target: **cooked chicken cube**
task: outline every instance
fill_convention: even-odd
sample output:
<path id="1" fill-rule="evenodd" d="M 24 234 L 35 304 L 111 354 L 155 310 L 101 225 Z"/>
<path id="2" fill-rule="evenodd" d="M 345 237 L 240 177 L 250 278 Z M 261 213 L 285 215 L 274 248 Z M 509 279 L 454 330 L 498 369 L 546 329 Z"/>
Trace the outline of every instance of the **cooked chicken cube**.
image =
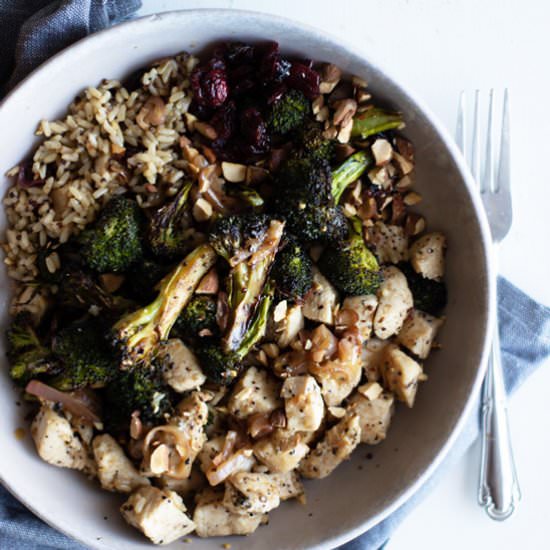
<path id="1" fill-rule="evenodd" d="M 221 452 L 224 446 L 225 439 L 225 435 L 220 435 L 208 440 L 203 446 L 198 456 L 198 460 L 200 464 L 200 467 L 203 472 L 207 472 L 210 468 L 212 464 L 213 459 Z"/>
<path id="2" fill-rule="evenodd" d="M 253 450 L 257 459 L 268 467 L 271 472 L 286 473 L 296 468 L 301 460 L 309 451 L 309 447 L 304 441 L 304 437 L 300 434 L 296 433 L 292 434 L 285 430 L 278 429 L 268 437 L 264 437 L 254 444 Z"/>
<path id="3" fill-rule="evenodd" d="M 310 320 L 331 325 L 334 324 L 334 311 L 338 298 L 338 294 L 335 288 L 331 284 L 318 270 L 314 268 L 313 281 L 313 286 L 306 296 L 303 307 L 303 313 L 304 317 Z"/>
<path id="4" fill-rule="evenodd" d="M 409 252 L 411 264 L 416 272 L 429 279 L 439 279 L 444 276 L 445 268 L 445 260 L 444 256 L 446 244 L 446 238 L 442 233 L 434 232 L 423 236 L 413 243 Z"/>
<path id="5" fill-rule="evenodd" d="M 236 513 L 257 513 L 261 514 L 266 513 L 280 505 L 280 497 L 278 484 L 274 481 L 270 475 L 265 473 L 240 472 L 231 476 L 226 483 L 226 489 L 223 502 L 227 509 Z"/>
<path id="6" fill-rule="evenodd" d="M 381 371 L 386 385 L 389 390 L 395 393 L 398 400 L 405 402 L 408 407 L 412 407 L 414 403 L 417 388 L 423 372 L 421 365 L 398 348 L 397 346 L 391 344 L 385 349 L 384 358 L 381 367 Z"/>
<path id="7" fill-rule="evenodd" d="M 161 489 L 147 485 L 136 490 L 121 507 L 121 513 L 128 523 L 138 529 L 155 544 L 168 544 L 190 533 L 195 530 L 195 524 L 186 514 L 186 508 L 180 496 L 176 493 L 167 489 Z"/>
<path id="8" fill-rule="evenodd" d="M 300 464 L 299 470 L 302 475 L 308 478 L 323 478 L 329 475 L 343 461 L 347 459 L 360 442 L 361 436 L 361 429 L 359 416 L 355 414 L 346 417 L 325 433 L 324 437 Z"/>
<path id="9" fill-rule="evenodd" d="M 394 409 L 394 398 L 392 394 L 388 392 L 381 392 L 378 397 L 371 399 L 360 393 L 356 392 L 350 397 L 347 409 L 349 414 L 358 414 L 361 430 L 361 442 L 374 445 L 385 439 L 391 420 Z"/>
<path id="10" fill-rule="evenodd" d="M 389 343 L 384 340 L 380 340 L 376 338 L 370 338 L 362 348 L 362 366 L 365 372 L 368 381 L 377 381 L 381 378 L 380 367 L 382 362 L 384 350 Z"/>
<path id="11" fill-rule="evenodd" d="M 285 348 L 296 338 L 299 332 L 304 326 L 304 317 L 301 305 L 297 304 L 290 306 L 286 300 L 276 305 L 270 318 L 268 328 L 268 339 L 275 341 L 280 348 Z"/>
<path id="12" fill-rule="evenodd" d="M 277 484 L 281 501 L 289 500 L 289 499 L 301 497 L 304 493 L 304 487 L 296 470 L 284 473 L 271 473 L 270 476 L 273 481 Z"/>
<path id="13" fill-rule="evenodd" d="M 443 323 L 443 320 L 421 311 L 417 310 L 413 310 L 409 314 L 397 338 L 398 342 L 408 349 L 421 359 L 426 359 L 430 353 L 434 340 L 439 329 Z"/>
<path id="14" fill-rule="evenodd" d="M 121 446 L 117 443 L 113 437 L 107 434 L 103 434 L 95 437 L 93 441 L 93 452 L 97 467 L 97 474 L 102 487 L 107 490 L 117 492 L 128 493 L 132 492 L 136 488 L 150 484 L 149 480 L 140 474 L 125 454 Z"/>
<path id="15" fill-rule="evenodd" d="M 207 489 L 197 495 L 196 500 L 196 506 L 193 517 L 196 528 L 196 532 L 199 537 L 228 536 L 231 535 L 246 535 L 254 532 L 257 528 L 264 520 L 264 514 L 244 513 L 236 513 L 232 512 L 226 508 L 223 501 L 225 492 Z"/>
<path id="16" fill-rule="evenodd" d="M 285 410 L 287 421 L 287 429 L 291 431 L 314 431 L 318 429 L 323 419 L 324 413 L 324 404 L 320 387 L 312 376 L 306 375 L 287 378 L 284 382 L 282 387 L 281 394 L 285 401 Z"/>
<path id="17" fill-rule="evenodd" d="M 95 471 L 95 464 L 89 454 L 87 447 L 73 427 L 68 419 L 60 413 L 53 410 L 51 406 L 43 404 L 31 425 L 31 433 L 39 456 L 45 461 L 56 466 L 80 470 L 90 473 Z"/>
<path id="18" fill-rule="evenodd" d="M 393 266 L 383 268 L 383 275 L 384 279 L 378 290 L 378 296 L 379 304 L 374 317 L 374 331 L 376 336 L 381 339 L 387 339 L 398 333 L 401 328 L 409 310 L 413 307 L 413 298 L 408 286 L 406 278 L 400 270 Z"/>
<path id="19" fill-rule="evenodd" d="M 360 338 L 364 341 L 368 340 L 371 336 L 374 316 L 378 302 L 376 296 L 372 295 L 360 295 L 345 298 L 342 307 L 342 309 L 355 311 L 357 318 L 356 326 L 359 332 Z"/>
<path id="20" fill-rule="evenodd" d="M 258 413 L 268 413 L 283 405 L 279 397 L 280 388 L 280 384 L 276 379 L 272 378 L 266 370 L 259 369 L 255 367 L 250 367 L 238 381 L 235 386 L 228 402 L 228 409 L 230 413 L 238 418 L 244 419 L 253 414 Z"/>
<path id="21" fill-rule="evenodd" d="M 372 231 L 372 242 L 375 248 L 376 255 L 381 264 L 387 263 L 396 264 L 402 261 L 408 260 L 409 253 L 408 248 L 408 239 L 404 231 L 403 227 L 395 225 L 387 225 L 380 221 L 374 224 Z"/>
<path id="22" fill-rule="evenodd" d="M 206 377 L 200 367 L 198 360 L 190 349 L 179 339 L 170 339 L 161 346 L 160 356 L 163 361 L 163 375 L 165 382 L 169 385 L 176 391 L 180 393 L 198 388 L 206 381 Z"/>

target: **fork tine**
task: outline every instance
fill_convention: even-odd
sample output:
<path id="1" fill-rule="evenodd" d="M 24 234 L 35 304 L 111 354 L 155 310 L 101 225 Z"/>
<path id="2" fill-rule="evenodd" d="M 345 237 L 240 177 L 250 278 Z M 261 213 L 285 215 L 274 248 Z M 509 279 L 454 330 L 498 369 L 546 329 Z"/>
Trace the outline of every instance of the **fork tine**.
<path id="1" fill-rule="evenodd" d="M 503 190 L 505 191 L 509 191 L 511 182 L 510 159 L 510 115 L 509 96 L 508 89 L 505 89 L 504 94 L 503 107 L 502 124 L 500 148 L 498 172 L 495 191 Z"/>
<path id="2" fill-rule="evenodd" d="M 466 102 L 465 93 L 463 89 L 460 94 L 459 100 L 459 104 L 456 127 L 456 135 L 455 137 L 457 144 L 461 151 L 464 157 L 466 157 L 466 119 L 465 121 L 466 113 Z"/>
<path id="3" fill-rule="evenodd" d="M 480 177 L 481 169 L 480 165 L 481 161 L 481 151 L 480 128 L 480 103 L 479 99 L 480 93 L 477 89 L 475 93 L 474 114 L 474 123 L 472 141 L 471 161 L 470 166 L 473 177 L 475 182 L 478 187 L 480 186 Z M 484 188 L 480 188 L 480 192 L 484 192 Z"/>
<path id="4" fill-rule="evenodd" d="M 483 179 L 481 185 L 481 191 L 496 191 L 495 186 L 494 161 L 494 149 L 493 145 L 494 139 L 494 126 L 493 122 L 494 118 L 494 89 L 490 89 L 489 97 L 488 120 L 487 124 L 486 147 L 486 152 Z"/>

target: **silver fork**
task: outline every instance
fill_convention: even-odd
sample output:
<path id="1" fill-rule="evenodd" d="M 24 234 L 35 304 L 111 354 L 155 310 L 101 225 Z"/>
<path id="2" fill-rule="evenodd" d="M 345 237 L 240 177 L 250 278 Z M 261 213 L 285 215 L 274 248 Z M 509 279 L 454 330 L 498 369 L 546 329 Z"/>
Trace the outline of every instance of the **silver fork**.
<path id="1" fill-rule="evenodd" d="M 478 497 L 479 504 L 484 507 L 488 515 L 495 520 L 504 520 L 512 515 L 521 497 L 513 455 L 508 419 L 506 397 L 502 368 L 498 328 L 498 321 L 494 329 L 488 368 L 484 382 L 482 401 L 482 450 Z M 494 90 L 490 91 L 489 99 L 487 133 L 484 160 L 484 169 L 482 175 L 481 132 L 481 110 L 479 89 L 475 93 L 474 116 L 470 162 L 470 169 L 480 192 L 490 225 L 493 242 L 491 257 L 496 274 L 498 270 L 498 245 L 508 233 L 512 223 L 512 205 L 511 198 L 509 102 L 508 91 L 504 90 L 503 110 L 499 154 L 497 160 L 494 152 L 496 139 Z M 457 127 L 457 143 L 467 159 L 466 143 L 466 99 L 463 91 L 460 97 Z"/>

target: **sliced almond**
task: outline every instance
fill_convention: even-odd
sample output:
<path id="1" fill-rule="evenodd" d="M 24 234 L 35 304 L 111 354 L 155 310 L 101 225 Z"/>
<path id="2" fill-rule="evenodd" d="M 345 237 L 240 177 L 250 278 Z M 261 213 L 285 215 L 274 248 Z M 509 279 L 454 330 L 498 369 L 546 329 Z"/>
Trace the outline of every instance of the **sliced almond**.
<path id="1" fill-rule="evenodd" d="M 368 176 L 371 182 L 375 185 L 379 186 L 383 188 L 388 188 L 391 184 L 391 178 L 387 169 L 384 165 L 383 167 L 376 168 L 369 171 Z"/>
<path id="2" fill-rule="evenodd" d="M 156 474 L 161 474 L 168 471 L 169 465 L 169 457 L 170 451 L 168 446 L 164 444 L 161 444 L 151 453 L 150 458 L 150 469 L 151 473 Z"/>
<path id="3" fill-rule="evenodd" d="M 341 70 L 336 65 L 332 64 L 327 64 L 321 69 L 321 73 L 320 94 L 326 94 L 331 93 L 340 81 L 342 74 Z"/>
<path id="4" fill-rule="evenodd" d="M 414 165 L 404 157 L 395 151 L 393 153 L 393 159 L 395 163 L 401 174 L 404 176 L 412 172 Z"/>
<path id="5" fill-rule="evenodd" d="M 219 289 L 219 278 L 217 272 L 215 268 L 213 268 L 203 277 L 199 283 L 195 292 L 198 294 L 216 294 Z"/>
<path id="6" fill-rule="evenodd" d="M 270 359 L 274 359 L 278 357 L 280 353 L 279 347 L 274 343 L 267 343 L 262 345 L 262 349 Z"/>
<path id="7" fill-rule="evenodd" d="M 356 100 L 359 105 L 363 105 L 364 104 L 372 98 L 371 94 L 364 89 L 359 88 L 356 92 Z"/>
<path id="8" fill-rule="evenodd" d="M 315 119 L 319 122 L 324 122 L 328 120 L 330 114 L 329 110 L 327 106 L 323 106 L 315 116 Z"/>
<path id="9" fill-rule="evenodd" d="M 215 129 L 210 125 L 204 122 L 197 121 L 194 125 L 194 129 L 209 140 L 214 140 L 218 138 L 217 133 Z"/>
<path id="10" fill-rule="evenodd" d="M 107 292 L 112 293 L 116 292 L 120 288 L 126 278 L 122 275 L 120 275 L 109 273 L 99 275 L 100 281 L 103 287 Z"/>
<path id="11" fill-rule="evenodd" d="M 408 189 L 413 186 L 413 181 L 410 175 L 405 175 L 407 176 L 404 176 L 399 180 L 395 186 L 396 189 L 402 191 Z"/>
<path id="12" fill-rule="evenodd" d="M 402 137 L 396 137 L 396 144 L 398 152 L 407 160 L 412 163 L 414 163 L 414 147 L 411 142 Z"/>
<path id="13" fill-rule="evenodd" d="M 404 196 L 403 201 L 405 205 L 409 206 L 413 206 L 421 202 L 422 198 L 423 197 L 419 194 L 413 191 L 411 191 Z"/>
<path id="14" fill-rule="evenodd" d="M 353 120 L 351 117 L 347 123 L 343 124 L 339 132 L 338 133 L 337 138 L 338 142 L 342 143 L 346 143 L 350 141 L 353 124 Z"/>
<path id="15" fill-rule="evenodd" d="M 404 227 L 406 235 L 410 236 L 414 236 L 419 234 L 424 231 L 425 227 L 425 221 L 423 217 L 418 214 L 414 213 L 409 213 L 406 218 L 405 225 Z"/>
<path id="16" fill-rule="evenodd" d="M 371 401 L 377 399 L 381 395 L 383 391 L 383 387 L 377 382 L 370 382 L 356 388 L 358 392 Z"/>
<path id="17" fill-rule="evenodd" d="M 324 105 L 324 99 L 323 95 L 319 95 L 313 100 L 312 105 L 312 111 L 314 115 L 317 115 L 320 111 L 321 109 Z"/>
<path id="18" fill-rule="evenodd" d="M 209 220 L 213 213 L 213 209 L 211 204 L 203 198 L 199 196 L 199 198 L 195 203 L 193 207 L 193 215 L 195 219 L 199 222 L 203 222 Z"/>
<path id="19" fill-rule="evenodd" d="M 323 133 L 323 137 L 327 139 L 334 139 L 338 135 L 338 131 L 336 127 L 333 126 L 329 126 Z"/>
<path id="20" fill-rule="evenodd" d="M 352 76 L 352 84 L 354 87 L 361 88 L 367 88 L 368 86 L 368 82 L 364 79 L 360 77 L 356 76 Z"/>
<path id="21" fill-rule="evenodd" d="M 188 112 L 187 112 L 182 116 L 184 116 L 184 120 L 186 128 L 187 128 L 188 132 L 193 132 L 195 129 L 195 124 L 198 120 L 198 118 L 192 114 Z"/>
<path id="22" fill-rule="evenodd" d="M 334 106 L 336 110 L 333 119 L 333 123 L 337 126 L 341 125 L 345 125 L 349 120 L 355 113 L 357 109 L 357 102 L 353 99 L 343 99 L 335 102 Z"/>
<path id="23" fill-rule="evenodd" d="M 382 166 L 387 164 L 391 161 L 392 157 L 393 149 L 389 141 L 379 138 L 372 144 L 371 148 L 375 161 L 376 166 Z"/>
<path id="24" fill-rule="evenodd" d="M 344 417 L 346 413 L 346 409 L 342 407 L 332 406 L 328 407 L 328 411 L 334 418 L 339 419 L 343 418 Z"/>
<path id="25" fill-rule="evenodd" d="M 273 318 L 275 322 L 279 322 L 283 320 L 286 316 L 287 312 L 287 300 L 283 300 L 278 303 L 274 309 L 273 314 Z"/>
<path id="26" fill-rule="evenodd" d="M 247 166 L 242 164 L 235 163 L 229 162 L 222 162 L 222 172 L 223 176 L 227 181 L 235 183 L 242 182 L 245 180 L 247 171 Z"/>

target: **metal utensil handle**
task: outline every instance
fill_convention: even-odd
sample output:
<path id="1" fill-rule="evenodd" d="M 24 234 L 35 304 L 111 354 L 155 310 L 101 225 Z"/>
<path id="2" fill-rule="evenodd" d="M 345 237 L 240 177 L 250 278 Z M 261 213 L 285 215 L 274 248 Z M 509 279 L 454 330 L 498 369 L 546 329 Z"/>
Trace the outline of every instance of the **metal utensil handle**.
<path id="1" fill-rule="evenodd" d="M 494 330 L 488 369 L 484 383 L 482 409 L 482 456 L 478 499 L 480 504 L 485 508 L 487 513 L 492 519 L 501 521 L 507 519 L 514 511 L 521 496 L 513 455 L 508 420 L 505 388 L 502 369 L 498 327 L 498 323 Z"/>

